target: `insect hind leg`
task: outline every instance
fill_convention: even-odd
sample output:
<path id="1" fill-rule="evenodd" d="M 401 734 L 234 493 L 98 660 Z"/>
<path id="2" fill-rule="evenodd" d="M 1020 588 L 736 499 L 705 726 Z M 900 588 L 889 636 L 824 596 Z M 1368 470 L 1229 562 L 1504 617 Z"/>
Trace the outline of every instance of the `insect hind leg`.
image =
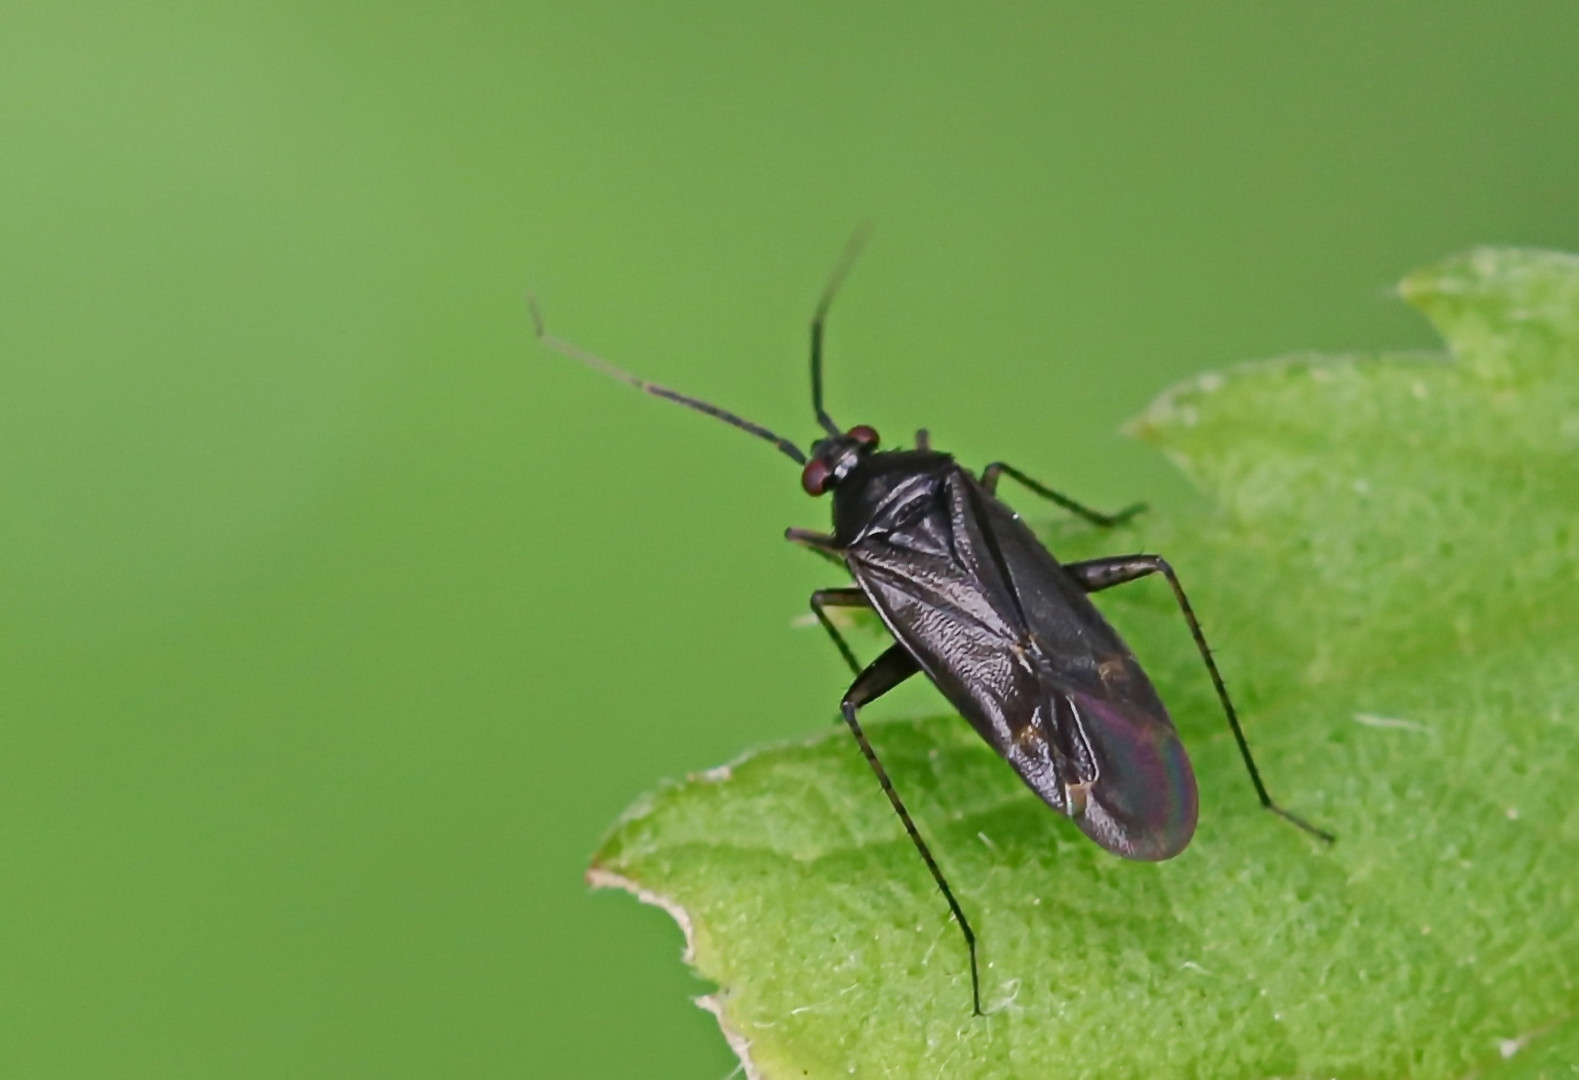
<path id="1" fill-rule="evenodd" d="M 1175 571 L 1164 558 L 1153 555 L 1131 555 L 1100 558 L 1067 564 L 1063 568 L 1088 593 L 1127 583 L 1157 573 L 1165 575 L 1207 670 L 1257 795 L 1263 807 L 1329 844 L 1335 841 L 1334 835 L 1308 822 L 1277 804 L 1271 797 L 1260 775 L 1235 708 L 1197 618 Z"/>
<path id="2" fill-rule="evenodd" d="M 981 475 L 981 482 L 988 492 L 995 495 L 998 482 L 1002 475 L 1008 475 L 1030 491 L 1042 497 L 1100 527 L 1109 528 L 1123 524 L 1146 509 L 1146 503 L 1136 503 L 1114 514 L 1105 514 L 1091 509 L 1031 478 L 1026 474 L 1002 461 L 989 463 Z"/>

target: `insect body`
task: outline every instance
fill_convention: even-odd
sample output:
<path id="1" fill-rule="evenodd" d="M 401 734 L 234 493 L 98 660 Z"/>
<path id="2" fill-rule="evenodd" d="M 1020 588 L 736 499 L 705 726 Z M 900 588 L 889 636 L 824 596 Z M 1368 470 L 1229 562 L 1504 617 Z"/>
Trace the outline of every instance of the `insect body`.
<path id="1" fill-rule="evenodd" d="M 533 305 L 538 336 L 552 347 L 655 395 L 703 412 L 770 442 L 802 466 L 802 485 L 810 496 L 832 495 L 833 534 L 790 529 L 786 536 L 846 566 L 856 585 L 815 591 L 810 606 L 856 677 L 841 702 L 841 713 L 961 928 L 969 952 L 973 1011 L 981 1014 L 975 935 L 951 888 L 861 727 L 857 710 L 921 671 L 1034 792 L 1103 848 L 1132 860 L 1163 860 L 1182 852 L 1195 832 L 1197 789 L 1188 757 L 1164 706 L 1134 655 L 1088 599 L 1088 594 L 1159 572 L 1167 579 L 1212 681 L 1261 804 L 1325 841 L 1333 838 L 1276 805 L 1260 777 L 1229 695 L 1178 577 L 1162 557 L 1140 554 L 1060 564 L 995 493 L 1002 475 L 1101 527 L 1119 524 L 1141 507 L 1111 516 L 1092 511 L 1001 462 L 987 466 L 978 479 L 918 432 L 916 448 L 881 451 L 877 432 L 865 425 L 842 429 L 822 406 L 822 339 L 827 310 L 854 252 L 853 245 L 820 301 L 812 325 L 813 407 L 825 434 L 806 455 L 793 443 L 717 407 L 639 379 L 546 332 Z M 833 607 L 872 607 L 896 641 L 863 668 L 826 612 Z"/>
<path id="2" fill-rule="evenodd" d="M 811 603 L 828 626 L 823 609 L 836 605 L 873 607 L 897 641 L 873 666 L 860 672 L 850 695 L 858 707 L 921 670 L 1037 794 L 1105 848 L 1128 858 L 1156 860 L 1174 856 L 1188 844 L 1196 823 L 1196 787 L 1187 757 L 1164 707 L 1133 654 L 1093 606 L 1086 593 L 1166 568 L 1160 559 L 1143 556 L 1061 565 L 985 484 L 941 452 L 919 450 L 868 454 L 855 465 L 834 492 L 835 535 L 827 538 L 797 531 L 793 538 L 842 557 L 859 587 L 818 592 Z"/>

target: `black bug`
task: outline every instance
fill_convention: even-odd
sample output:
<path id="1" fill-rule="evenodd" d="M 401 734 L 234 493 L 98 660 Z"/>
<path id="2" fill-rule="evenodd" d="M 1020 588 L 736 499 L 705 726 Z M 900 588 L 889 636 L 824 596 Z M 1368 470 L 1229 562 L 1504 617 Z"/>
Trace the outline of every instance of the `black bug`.
<path id="1" fill-rule="evenodd" d="M 1107 516 L 1085 507 L 1000 461 L 988 465 L 978 478 L 930 444 L 923 429 L 914 449 L 880 450 L 878 432 L 863 424 L 844 430 L 825 412 L 822 389 L 823 330 L 829 306 L 859 247 L 853 242 L 818 302 L 811 328 L 811 376 L 814 414 L 825 434 L 806 454 L 790 441 L 720 408 L 643 380 L 547 332 L 534 301 L 532 311 L 537 335 L 546 345 L 643 390 L 714 417 L 772 443 L 801 466 L 805 492 L 833 497 L 832 535 L 791 528 L 786 537 L 846 567 L 857 586 L 817 590 L 810 607 L 856 677 L 841 702 L 841 713 L 961 929 L 969 953 L 973 1012 L 981 1014 L 975 933 L 862 728 L 857 710 L 919 672 L 924 673 L 1033 791 L 1106 850 L 1129 859 L 1159 861 L 1179 854 L 1193 837 L 1198 797 L 1191 765 L 1167 711 L 1133 653 L 1088 599 L 1089 594 L 1156 573 L 1165 576 L 1198 649 L 1262 806 L 1329 843 L 1333 837 L 1275 804 L 1262 781 L 1229 694 L 1177 574 L 1161 556 L 1136 554 L 1060 564 L 995 493 L 1002 476 L 1100 527 L 1119 525 L 1142 507 Z M 863 668 L 826 612 L 831 607 L 873 608 L 896 642 Z"/>

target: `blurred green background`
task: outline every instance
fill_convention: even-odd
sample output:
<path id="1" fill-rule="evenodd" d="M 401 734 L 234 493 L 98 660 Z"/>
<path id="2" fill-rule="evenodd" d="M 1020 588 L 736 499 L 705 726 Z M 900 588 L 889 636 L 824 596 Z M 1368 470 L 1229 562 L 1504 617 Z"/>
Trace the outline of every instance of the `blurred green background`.
<path id="1" fill-rule="evenodd" d="M 1298 349 L 1431 345 L 1430 334 L 1388 291 L 1404 270 L 1480 241 L 1579 247 L 1579 24 L 1570 3 L 1051 5 L 632 3 L 381 5 L 316 3 L 0 6 L 0 739 L 0 1075 L 7 1077 L 723 1077 L 733 1066 L 663 914 L 582 886 L 585 858 L 618 811 L 655 781 L 828 725 L 847 676 L 819 633 L 790 626 L 830 568 L 780 540 L 782 528 L 826 520 L 770 447 L 619 386 L 532 344 L 523 295 L 536 289 L 556 330 L 647 375 L 808 440 L 804 332 L 815 294 L 856 222 L 877 228 L 831 325 L 830 409 L 902 440 L 920 423 L 971 464 L 1000 456 L 1098 506 L 1192 498 L 1163 462 L 1113 431 L 1170 381 L 1211 366 Z M 889 709 L 932 707 L 923 687 Z"/>

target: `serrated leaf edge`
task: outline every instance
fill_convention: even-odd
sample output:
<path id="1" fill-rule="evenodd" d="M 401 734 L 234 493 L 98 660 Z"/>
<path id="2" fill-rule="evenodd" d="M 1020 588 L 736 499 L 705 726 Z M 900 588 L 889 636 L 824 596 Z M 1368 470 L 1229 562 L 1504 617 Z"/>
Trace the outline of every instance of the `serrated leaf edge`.
<path id="1" fill-rule="evenodd" d="M 1146 443 L 1166 447 L 1166 430 L 1172 427 L 1193 427 L 1196 422 L 1189 399 L 1209 396 L 1234 381 L 1268 374 L 1331 371 L 1379 363 L 1396 364 L 1415 363 L 1440 367 L 1455 364 L 1454 356 L 1443 349 L 1413 349 L 1375 352 L 1340 352 L 1297 351 L 1274 357 L 1248 360 L 1194 375 L 1173 384 L 1159 393 L 1145 409 L 1121 426 L 1121 433 Z"/>
<path id="2" fill-rule="evenodd" d="M 695 937 L 694 924 L 688 910 L 671 898 L 643 887 L 630 878 L 594 865 L 586 872 L 585 881 L 593 890 L 614 889 L 625 891 L 644 904 L 658 908 L 668 914 L 681 929 L 685 940 L 682 961 L 695 971 Z M 731 1025 L 725 1015 L 722 1002 L 716 993 L 693 998 L 693 1003 L 713 1015 L 727 1044 L 736 1055 L 747 1080 L 763 1080 L 763 1076 L 750 1055 L 750 1040 Z"/>

